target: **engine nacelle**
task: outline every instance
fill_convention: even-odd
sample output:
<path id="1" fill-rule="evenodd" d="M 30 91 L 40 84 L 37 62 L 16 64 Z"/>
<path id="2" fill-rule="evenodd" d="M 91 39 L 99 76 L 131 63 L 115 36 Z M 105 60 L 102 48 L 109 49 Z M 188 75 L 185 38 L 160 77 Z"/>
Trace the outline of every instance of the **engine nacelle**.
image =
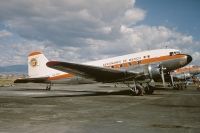
<path id="1" fill-rule="evenodd" d="M 161 69 L 159 65 L 157 64 L 152 64 L 148 65 L 148 72 L 151 79 L 153 79 L 157 78 L 161 76 Z"/>

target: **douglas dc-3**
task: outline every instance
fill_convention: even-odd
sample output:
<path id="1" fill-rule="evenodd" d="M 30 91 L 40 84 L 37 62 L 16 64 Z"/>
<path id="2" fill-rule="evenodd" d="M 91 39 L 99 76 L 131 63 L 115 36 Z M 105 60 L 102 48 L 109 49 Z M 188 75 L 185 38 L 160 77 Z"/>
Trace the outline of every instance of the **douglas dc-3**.
<path id="1" fill-rule="evenodd" d="M 172 83 L 171 81 L 171 83 L 174 87 L 174 89 L 183 89 L 183 88 L 185 85 L 185 89 L 187 84 L 192 81 L 193 83 L 194 81 L 194 83 L 198 81 L 197 75 L 200 74 L 200 66 L 191 65 L 187 66 L 177 69 L 170 73 Z M 186 84 L 183 86 L 180 86 L 180 84 L 176 84 L 174 83 L 177 82 L 177 81 L 181 83 L 182 81 L 182 84 Z M 174 82 L 172 81 L 176 81 Z"/>
<path id="2" fill-rule="evenodd" d="M 199 74 L 200 74 L 200 66 L 190 65 L 188 66 L 187 66 L 180 68 L 176 70 L 171 73 L 173 76 L 174 77 L 181 79 L 182 79 L 186 80 L 195 76 Z"/>
<path id="3" fill-rule="evenodd" d="M 135 53 L 116 57 L 84 63 L 75 63 L 56 61 L 50 61 L 40 52 L 36 51 L 29 54 L 28 59 L 28 78 L 22 79 L 17 79 L 14 83 L 25 83 L 29 82 L 42 83 L 48 83 L 47 90 L 50 90 L 52 83 L 57 82 L 61 80 L 66 82 L 80 81 L 84 79 L 90 79 L 87 81 L 93 81 L 105 83 L 114 83 L 121 82 L 127 85 L 131 90 L 133 95 L 142 95 L 144 90 L 146 94 L 152 94 L 155 88 L 151 84 L 151 82 L 156 81 L 162 79 L 163 84 L 165 87 L 165 77 L 169 72 L 182 67 L 188 64 L 192 61 L 192 57 L 190 55 L 181 53 L 179 50 L 173 49 L 155 49 L 157 50 L 152 50 Z"/>

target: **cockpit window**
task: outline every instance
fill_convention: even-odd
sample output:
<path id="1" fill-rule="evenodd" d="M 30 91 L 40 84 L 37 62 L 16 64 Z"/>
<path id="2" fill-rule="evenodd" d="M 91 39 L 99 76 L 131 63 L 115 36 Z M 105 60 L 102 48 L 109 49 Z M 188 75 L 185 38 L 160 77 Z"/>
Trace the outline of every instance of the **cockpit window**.
<path id="1" fill-rule="evenodd" d="M 177 54 L 180 54 L 180 51 L 176 51 L 173 53 Z"/>
<path id="2" fill-rule="evenodd" d="M 180 51 L 173 51 L 175 52 L 170 52 L 169 54 L 170 56 L 180 54 Z"/>

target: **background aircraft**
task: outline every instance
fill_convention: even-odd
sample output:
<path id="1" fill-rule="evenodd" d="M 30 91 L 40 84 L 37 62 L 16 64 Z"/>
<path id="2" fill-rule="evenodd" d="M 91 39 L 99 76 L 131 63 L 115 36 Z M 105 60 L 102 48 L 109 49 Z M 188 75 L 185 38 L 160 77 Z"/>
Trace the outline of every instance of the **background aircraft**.
<path id="1" fill-rule="evenodd" d="M 173 76 L 174 77 L 176 77 L 180 79 L 187 79 L 197 75 L 200 74 L 200 66 L 190 65 L 183 67 L 175 70 L 175 71 L 171 73 Z"/>
<path id="2" fill-rule="evenodd" d="M 190 81 L 194 82 L 192 83 L 197 83 L 199 79 L 198 79 L 197 75 L 200 74 L 200 66 L 190 65 L 188 66 L 186 66 L 178 69 L 172 72 L 171 71 L 171 75 L 172 81 L 175 81 L 181 82 L 185 84 L 185 88 L 186 86 L 186 84 Z M 177 84 L 175 84 L 172 82 L 172 85 L 175 86 L 175 89 L 182 89 L 181 86 L 177 86 Z"/>

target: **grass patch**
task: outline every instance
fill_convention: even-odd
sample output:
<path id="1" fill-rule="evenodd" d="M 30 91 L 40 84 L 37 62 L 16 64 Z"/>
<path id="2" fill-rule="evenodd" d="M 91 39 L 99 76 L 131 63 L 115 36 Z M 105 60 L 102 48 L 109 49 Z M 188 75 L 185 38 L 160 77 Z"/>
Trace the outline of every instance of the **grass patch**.
<path id="1" fill-rule="evenodd" d="M 16 80 L 11 78 L 9 79 L 0 79 L 0 86 L 10 86 L 14 84 L 14 80 Z"/>

